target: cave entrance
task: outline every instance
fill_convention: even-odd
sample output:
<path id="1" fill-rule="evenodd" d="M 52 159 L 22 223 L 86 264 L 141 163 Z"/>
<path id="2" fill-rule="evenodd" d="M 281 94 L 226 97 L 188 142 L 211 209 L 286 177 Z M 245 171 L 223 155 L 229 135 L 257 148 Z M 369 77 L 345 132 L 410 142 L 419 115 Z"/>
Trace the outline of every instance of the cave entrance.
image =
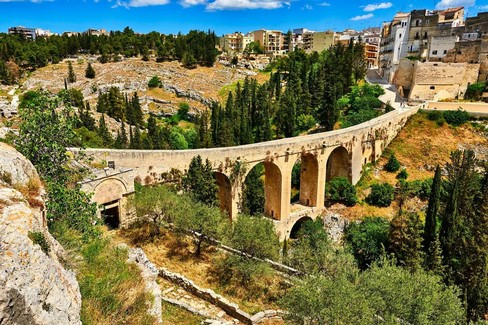
<path id="1" fill-rule="evenodd" d="M 103 210 L 101 212 L 102 218 L 104 222 L 104 223 L 110 230 L 117 229 L 119 228 L 120 224 L 120 218 L 119 203 L 117 200 L 117 202 L 109 204 L 103 206 Z"/>

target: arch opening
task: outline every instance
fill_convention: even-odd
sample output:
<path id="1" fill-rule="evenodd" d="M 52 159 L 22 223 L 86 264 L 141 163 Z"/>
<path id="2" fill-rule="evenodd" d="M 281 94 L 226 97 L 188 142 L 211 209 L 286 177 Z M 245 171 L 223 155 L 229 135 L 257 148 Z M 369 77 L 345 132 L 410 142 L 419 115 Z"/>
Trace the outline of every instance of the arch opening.
<path id="1" fill-rule="evenodd" d="M 299 200 L 302 205 L 311 206 L 317 206 L 318 202 L 317 203 L 318 180 L 319 168 L 317 158 L 312 154 L 309 153 L 302 155 L 301 160 L 300 176 L 299 191 Z"/>
<path id="2" fill-rule="evenodd" d="M 225 174 L 218 172 L 214 172 L 214 176 L 218 187 L 218 196 L 220 208 L 225 211 L 231 216 L 232 214 L 232 189 L 231 184 L 229 178 Z"/>
<path id="3" fill-rule="evenodd" d="M 291 174 L 291 180 L 290 199 L 290 203 L 296 203 L 300 201 L 301 185 L 301 181 L 302 163 L 300 157 L 295 163 L 292 169 Z"/>
<path id="4" fill-rule="evenodd" d="M 246 176 L 245 181 L 243 182 L 241 206 L 242 212 L 253 215 L 263 214 L 272 218 L 279 220 L 281 216 L 282 175 L 278 166 L 270 162 L 263 162 L 255 165 Z"/>
<path id="5" fill-rule="evenodd" d="M 327 182 L 337 177 L 344 177 L 350 182 L 352 182 L 351 173 L 351 161 L 349 153 L 344 147 L 341 146 L 334 149 L 329 156 L 327 161 L 326 174 L 326 180 Z"/>
<path id="6" fill-rule="evenodd" d="M 313 219 L 312 218 L 308 216 L 304 216 L 296 221 L 291 230 L 289 238 L 292 239 L 298 239 L 298 238 L 300 231 L 305 223 L 308 222 L 313 221 Z"/>

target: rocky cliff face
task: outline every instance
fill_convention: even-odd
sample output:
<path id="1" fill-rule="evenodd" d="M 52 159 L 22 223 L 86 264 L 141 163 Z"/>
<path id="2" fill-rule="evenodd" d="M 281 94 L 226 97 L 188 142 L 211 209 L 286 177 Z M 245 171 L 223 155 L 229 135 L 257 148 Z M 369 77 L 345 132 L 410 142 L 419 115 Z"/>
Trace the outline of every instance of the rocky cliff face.
<path id="1" fill-rule="evenodd" d="M 80 324 L 81 297 L 78 284 L 74 273 L 64 268 L 60 262 L 60 258 L 63 254 L 63 249 L 60 245 L 48 232 L 43 212 L 44 204 L 42 197 L 43 191 L 37 173 L 31 163 L 14 149 L 0 142 L 0 324 Z"/>

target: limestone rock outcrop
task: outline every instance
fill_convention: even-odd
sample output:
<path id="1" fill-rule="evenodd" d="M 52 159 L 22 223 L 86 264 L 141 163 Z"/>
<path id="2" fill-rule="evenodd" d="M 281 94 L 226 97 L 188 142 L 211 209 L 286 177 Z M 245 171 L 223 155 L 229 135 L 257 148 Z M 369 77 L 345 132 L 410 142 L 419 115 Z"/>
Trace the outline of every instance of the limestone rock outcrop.
<path id="1" fill-rule="evenodd" d="M 36 170 L 28 160 L 12 148 L 0 142 L 0 325 L 13 324 L 80 324 L 81 296 L 76 278 L 74 273 L 64 268 L 60 261 L 60 257 L 64 253 L 62 247 L 48 232 L 44 215 L 44 203 L 42 199 L 43 190 L 40 184 Z"/>

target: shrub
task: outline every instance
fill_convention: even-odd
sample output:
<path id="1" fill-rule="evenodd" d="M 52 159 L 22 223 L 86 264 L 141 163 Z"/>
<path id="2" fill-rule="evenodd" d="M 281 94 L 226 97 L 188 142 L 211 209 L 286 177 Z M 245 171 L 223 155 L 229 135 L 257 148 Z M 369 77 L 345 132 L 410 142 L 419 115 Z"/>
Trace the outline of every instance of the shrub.
<path id="1" fill-rule="evenodd" d="M 43 233 L 41 232 L 30 232 L 29 231 L 28 236 L 32 241 L 35 244 L 39 245 L 41 249 L 45 254 L 49 254 L 50 250 L 50 247 Z"/>
<path id="2" fill-rule="evenodd" d="M 309 114 L 302 114 L 297 117 L 297 129 L 300 131 L 306 131 L 312 128 L 317 123 L 313 116 Z"/>
<path id="3" fill-rule="evenodd" d="M 158 76 L 154 76 L 149 80 L 148 85 L 149 88 L 154 88 L 161 87 L 162 85 L 161 81 Z"/>
<path id="4" fill-rule="evenodd" d="M 345 241 L 347 246 L 352 252 L 359 266 L 362 270 L 367 269 L 372 263 L 380 258 L 384 252 L 384 248 L 388 240 L 389 229 L 390 225 L 387 219 L 380 217 L 367 217 L 361 221 L 363 222 L 349 224 L 345 230 Z"/>
<path id="5" fill-rule="evenodd" d="M 184 120 L 188 120 L 188 114 L 190 107 L 188 103 L 184 102 L 180 102 L 179 104 L 179 108 L 177 112 L 177 116 L 178 115 L 180 119 Z"/>
<path id="6" fill-rule="evenodd" d="M 404 168 L 397 174 L 396 178 L 400 180 L 406 180 L 408 178 L 408 174 L 406 170 L 406 168 Z"/>
<path id="7" fill-rule="evenodd" d="M 455 126 L 459 126 L 465 123 L 469 120 L 469 114 L 465 111 L 460 108 L 458 110 L 454 111 L 445 111 L 443 115 L 446 122 L 451 125 Z"/>
<path id="8" fill-rule="evenodd" d="M 340 201 L 344 202 L 348 206 L 354 206 L 358 200 L 355 187 L 344 177 L 336 177 L 326 184 L 326 192 L 330 199 L 336 201 Z"/>
<path id="9" fill-rule="evenodd" d="M 391 172 L 395 172 L 399 170 L 400 168 L 400 164 L 393 152 L 389 158 L 388 162 L 386 163 L 384 167 L 386 171 Z"/>
<path id="10" fill-rule="evenodd" d="M 435 121 L 437 126 L 441 127 L 442 126 L 446 123 L 446 119 L 445 121 L 444 117 L 441 117 Z"/>
<path id="11" fill-rule="evenodd" d="M 380 207 L 388 207 L 391 203 L 394 198 L 394 187 L 387 183 L 381 184 L 373 184 L 371 187 L 371 192 L 366 199 L 366 202 L 369 204 Z"/>
<path id="12" fill-rule="evenodd" d="M 435 110 L 433 111 L 429 111 L 427 114 L 428 119 L 432 121 L 436 121 L 441 118 L 443 117 L 443 113 L 441 111 Z"/>
<path id="13" fill-rule="evenodd" d="M 471 100 L 478 100 L 482 97 L 481 96 L 485 89 L 486 85 L 484 82 L 477 82 L 479 83 L 474 83 L 468 86 L 465 94 L 465 98 Z"/>

